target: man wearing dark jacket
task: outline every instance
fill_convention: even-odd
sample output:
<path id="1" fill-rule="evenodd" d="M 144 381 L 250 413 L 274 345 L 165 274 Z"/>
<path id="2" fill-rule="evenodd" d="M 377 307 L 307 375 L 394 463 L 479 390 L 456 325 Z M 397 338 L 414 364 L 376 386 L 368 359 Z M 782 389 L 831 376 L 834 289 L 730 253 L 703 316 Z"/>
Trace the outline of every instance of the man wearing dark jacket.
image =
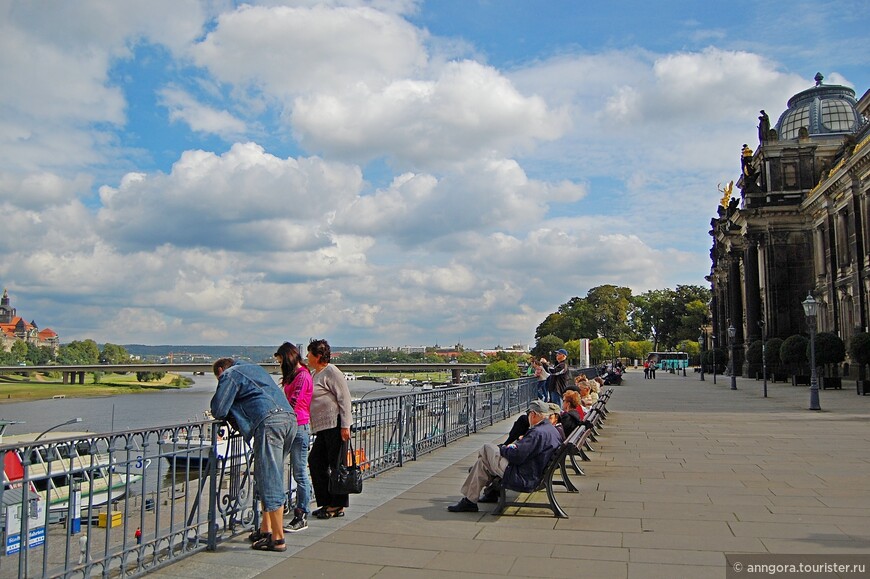
<path id="1" fill-rule="evenodd" d="M 567 360 L 567 350 L 563 349 L 558 349 L 555 354 L 556 360 L 556 364 L 551 366 L 549 361 L 542 357 L 540 361 L 549 374 L 547 381 L 547 385 L 550 398 L 548 401 L 557 404 L 561 404 L 562 398 L 570 383 L 570 378 Z"/>
<path id="2" fill-rule="evenodd" d="M 559 433 L 548 419 L 550 412 L 548 403 L 536 399 L 531 404 L 528 410 L 530 429 L 520 440 L 504 446 L 488 443 L 479 451 L 478 457 L 461 489 L 463 497 L 459 503 L 447 507 L 450 512 L 477 512 L 480 493 L 496 477 L 500 477 L 506 487 L 522 492 L 527 492 L 534 489 L 553 453 L 561 444 Z"/>

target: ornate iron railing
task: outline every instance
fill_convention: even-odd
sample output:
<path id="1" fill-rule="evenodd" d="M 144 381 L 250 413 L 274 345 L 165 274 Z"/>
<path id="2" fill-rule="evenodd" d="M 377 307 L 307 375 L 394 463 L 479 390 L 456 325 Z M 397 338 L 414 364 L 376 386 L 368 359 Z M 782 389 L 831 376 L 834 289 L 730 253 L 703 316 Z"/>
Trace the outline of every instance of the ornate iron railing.
<path id="1" fill-rule="evenodd" d="M 0 550 L 0 577 L 121 577 L 142 575 L 199 550 L 214 549 L 219 542 L 257 524 L 258 514 L 254 498 L 250 451 L 242 437 L 218 421 L 204 420 L 164 427 L 30 442 L 0 446 L 5 482 L 0 490 L 2 543 Z M 352 429 L 355 451 L 365 477 L 374 477 L 523 410 L 534 396 L 535 384 L 531 377 L 492 383 L 455 386 L 386 397 L 358 400 L 353 403 L 354 423 Z"/>

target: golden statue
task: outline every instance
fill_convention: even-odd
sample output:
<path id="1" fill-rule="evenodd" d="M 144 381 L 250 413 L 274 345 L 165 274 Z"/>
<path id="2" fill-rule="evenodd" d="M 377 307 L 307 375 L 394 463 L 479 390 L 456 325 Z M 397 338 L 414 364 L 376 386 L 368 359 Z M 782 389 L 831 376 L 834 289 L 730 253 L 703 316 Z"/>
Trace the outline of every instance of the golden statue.
<path id="1" fill-rule="evenodd" d="M 720 183 L 717 187 L 718 190 L 723 193 L 723 197 L 720 201 L 720 206 L 727 208 L 732 194 L 734 182 L 732 179 L 724 189 Z"/>

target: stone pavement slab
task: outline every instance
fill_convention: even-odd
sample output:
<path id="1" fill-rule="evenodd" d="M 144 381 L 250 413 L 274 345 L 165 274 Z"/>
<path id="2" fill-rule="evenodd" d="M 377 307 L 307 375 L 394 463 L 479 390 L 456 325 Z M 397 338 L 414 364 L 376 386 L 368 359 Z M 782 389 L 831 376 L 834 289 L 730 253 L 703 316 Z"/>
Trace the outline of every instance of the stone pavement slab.
<path id="1" fill-rule="evenodd" d="M 499 518 L 490 514 L 493 505 L 482 505 L 479 513 L 448 513 L 445 508 L 459 499 L 458 490 L 482 442 L 500 440 L 511 424 L 505 422 L 366 483 L 364 495 L 354 498 L 344 519 L 311 522 L 309 530 L 287 538 L 293 542 L 287 554 L 252 553 L 241 537 L 221 546 L 216 553 L 201 553 L 163 569 L 153 575 L 165 577 L 220 575 L 240 579 L 251 577 L 428 577 L 575 577 L 589 575 L 605 578 L 706 577 L 725 578 L 725 553 L 834 554 L 867 554 L 870 567 L 870 429 L 870 398 L 857 396 L 852 389 L 820 392 L 822 412 L 808 412 L 809 389 L 770 382 L 768 399 L 761 397 L 761 382 L 738 379 L 738 391 L 731 391 L 728 377 L 700 382 L 698 375 L 683 377 L 659 372 L 657 380 L 643 380 L 641 372 L 630 372 L 609 403 L 611 413 L 584 467 L 586 477 L 571 477 L 581 492 L 572 494 L 556 490 L 569 519 L 555 519 L 548 510 L 512 509 Z"/>

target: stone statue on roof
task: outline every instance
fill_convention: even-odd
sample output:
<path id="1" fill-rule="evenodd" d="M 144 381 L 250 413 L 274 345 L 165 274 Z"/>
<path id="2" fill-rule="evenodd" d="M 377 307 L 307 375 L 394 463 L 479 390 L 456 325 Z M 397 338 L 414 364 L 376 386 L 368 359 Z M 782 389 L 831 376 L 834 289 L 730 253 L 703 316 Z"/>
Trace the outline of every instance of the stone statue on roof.
<path id="1" fill-rule="evenodd" d="M 761 110 L 759 118 L 758 132 L 759 142 L 762 143 L 768 140 L 769 133 L 770 129 L 770 120 L 767 114 L 764 110 Z"/>

